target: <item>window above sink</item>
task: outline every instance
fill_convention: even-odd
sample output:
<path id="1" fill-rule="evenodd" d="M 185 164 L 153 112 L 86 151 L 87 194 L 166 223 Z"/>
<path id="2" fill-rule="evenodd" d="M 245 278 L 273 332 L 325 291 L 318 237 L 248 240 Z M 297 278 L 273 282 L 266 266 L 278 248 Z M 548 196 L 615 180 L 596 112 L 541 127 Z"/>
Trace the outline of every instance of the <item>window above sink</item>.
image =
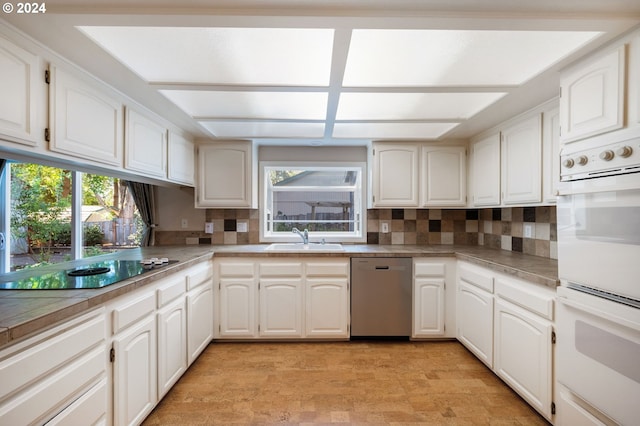
<path id="1" fill-rule="evenodd" d="M 261 242 L 300 242 L 299 236 L 292 231 L 296 228 L 301 230 L 308 229 L 309 243 L 317 243 L 323 239 L 333 242 L 363 242 L 365 234 L 364 226 L 365 220 L 363 181 L 365 165 L 352 163 L 341 165 L 323 163 L 287 162 L 261 162 Z M 319 251 L 341 250 L 340 244 L 324 244 L 325 248 L 318 248 L 313 244 L 307 244 L 313 248 L 299 249 Z M 279 244 L 279 248 L 270 250 L 289 251 L 296 251 L 299 244 Z"/>

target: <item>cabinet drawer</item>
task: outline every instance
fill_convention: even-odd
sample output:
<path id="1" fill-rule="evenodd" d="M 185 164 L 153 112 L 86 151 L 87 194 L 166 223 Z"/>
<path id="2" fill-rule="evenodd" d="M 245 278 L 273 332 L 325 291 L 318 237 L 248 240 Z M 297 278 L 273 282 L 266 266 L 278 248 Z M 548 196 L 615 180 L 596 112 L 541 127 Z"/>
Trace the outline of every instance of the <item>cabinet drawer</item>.
<path id="1" fill-rule="evenodd" d="M 104 378 L 54 418 L 46 424 L 47 426 L 66 425 L 107 425 L 107 408 L 108 388 L 106 378 Z"/>
<path id="2" fill-rule="evenodd" d="M 116 307 L 112 312 L 113 322 L 113 333 L 115 334 L 142 318 L 152 313 L 155 309 L 155 294 L 151 291 L 121 306 Z"/>
<path id="3" fill-rule="evenodd" d="M 211 281 L 213 273 L 213 268 L 210 262 L 206 262 L 189 269 L 186 279 L 187 285 L 187 292 L 201 285 Z"/>
<path id="4" fill-rule="evenodd" d="M 100 309 L 97 313 L 85 315 L 62 326 L 52 331 L 59 333 L 43 337 L 37 336 L 25 351 L 12 354 L 0 362 L 0 400 L 44 377 L 52 371 L 74 360 L 95 346 L 105 341 L 105 321 L 104 310 Z M 38 344 L 38 338 L 43 342 Z"/>
<path id="5" fill-rule="evenodd" d="M 346 262 L 308 262 L 306 268 L 306 275 L 310 277 L 315 276 L 347 277 L 349 274 L 349 264 Z"/>
<path id="6" fill-rule="evenodd" d="M 303 267 L 301 262 L 280 262 L 274 263 L 268 262 L 270 263 L 261 263 L 259 266 L 259 273 L 260 277 L 277 276 L 279 277 L 284 276 L 302 276 Z"/>
<path id="7" fill-rule="evenodd" d="M 83 390 L 104 376 L 106 368 L 106 348 L 103 346 L 95 349 L 61 368 L 22 392 L 0 404 L 0 424 L 7 425 L 17 425 L 39 423 L 43 423 L 60 412 L 65 407 L 76 397 L 79 390 Z"/>
<path id="8" fill-rule="evenodd" d="M 219 263 L 220 273 L 220 277 L 254 277 L 254 263 L 250 262 L 235 262 L 233 263 Z"/>
<path id="9" fill-rule="evenodd" d="M 444 263 L 440 263 L 414 262 L 414 275 L 417 277 L 441 277 L 445 276 L 446 270 L 446 266 Z"/>
<path id="10" fill-rule="evenodd" d="M 165 284 L 161 284 L 161 285 L 157 290 L 157 303 L 159 308 L 176 299 L 185 294 L 185 279 L 181 277 L 176 277 L 167 279 Z"/>
<path id="11" fill-rule="evenodd" d="M 480 268 L 477 268 L 472 265 L 463 264 L 459 264 L 458 271 L 460 280 L 461 280 L 490 292 L 493 293 L 494 289 L 494 278 L 490 273 L 485 271 Z"/>
<path id="12" fill-rule="evenodd" d="M 517 305 L 544 318 L 552 321 L 553 317 L 555 294 L 554 290 L 524 281 L 506 277 L 498 277 L 496 280 L 496 294 L 501 298 Z"/>

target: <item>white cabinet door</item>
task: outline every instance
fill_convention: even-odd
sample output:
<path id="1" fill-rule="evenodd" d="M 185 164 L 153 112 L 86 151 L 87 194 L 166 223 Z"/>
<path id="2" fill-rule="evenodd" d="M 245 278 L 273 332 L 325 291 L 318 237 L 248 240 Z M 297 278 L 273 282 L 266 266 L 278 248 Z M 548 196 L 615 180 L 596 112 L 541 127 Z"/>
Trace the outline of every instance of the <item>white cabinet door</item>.
<path id="1" fill-rule="evenodd" d="M 76 400 L 55 417 L 45 424 L 48 426 L 80 425 L 97 426 L 108 426 L 107 402 L 109 393 L 109 387 L 107 383 L 107 379 L 103 378 L 88 391 Z"/>
<path id="2" fill-rule="evenodd" d="M 157 339 L 155 315 L 150 315 L 116 336 L 113 341 L 113 346 L 115 357 L 113 364 L 114 384 L 114 425 L 138 425 L 151 412 L 157 402 Z"/>
<path id="3" fill-rule="evenodd" d="M 213 337 L 213 326 L 214 304 L 212 283 L 200 286 L 189 292 L 186 299 L 187 303 L 187 347 L 188 365 L 192 364 L 198 356 L 207 346 L 211 341 Z"/>
<path id="4" fill-rule="evenodd" d="M 623 44 L 615 50 L 579 68 L 568 71 L 561 76 L 560 116 L 562 129 L 561 139 L 563 143 L 569 142 L 621 128 L 624 124 L 625 77 L 626 63 L 625 52 L 626 48 Z"/>
<path id="5" fill-rule="evenodd" d="M 547 111 L 543 112 L 543 134 L 542 138 L 543 142 L 543 193 L 544 201 L 555 204 L 558 191 L 558 185 L 560 178 L 560 134 L 559 111 L 558 107 Z"/>
<path id="6" fill-rule="evenodd" d="M 259 308 L 260 316 L 260 331 L 259 333 L 261 337 L 302 337 L 302 325 L 303 287 L 301 278 L 261 278 L 259 291 L 260 295 L 260 304 Z"/>
<path id="7" fill-rule="evenodd" d="M 168 156 L 167 154 L 168 166 L 167 176 L 170 181 L 186 185 L 194 186 L 195 180 L 195 146 L 193 142 L 174 132 L 170 131 L 168 135 Z"/>
<path id="8" fill-rule="evenodd" d="M 15 141 L 31 145 L 35 145 L 38 139 L 35 133 L 36 107 L 36 87 L 38 63 L 38 57 L 15 45 L 0 35 L 0 86 L 0 134 L 6 136 Z"/>
<path id="9" fill-rule="evenodd" d="M 161 178 L 166 178 L 167 172 L 167 129 L 161 125 L 133 109 L 127 108 L 126 112 L 125 157 L 124 165 L 126 169 L 142 173 L 149 176 Z"/>
<path id="10" fill-rule="evenodd" d="M 256 314 L 257 308 L 256 299 L 257 285 L 253 278 L 221 278 L 220 283 L 220 337 L 235 337 L 250 338 L 257 337 L 257 327 Z"/>
<path id="11" fill-rule="evenodd" d="M 389 143 L 374 143 L 373 148 L 373 207 L 418 207 L 419 199 L 418 187 L 419 183 L 419 146 L 415 144 Z"/>
<path id="12" fill-rule="evenodd" d="M 421 206 L 466 206 L 466 147 L 430 146 L 426 145 L 421 147 Z"/>
<path id="13" fill-rule="evenodd" d="M 305 322 L 306 330 L 305 337 L 330 338 L 345 338 L 349 337 L 349 299 L 348 278 L 307 278 L 306 282 L 305 295 L 306 302 L 305 311 Z"/>
<path id="14" fill-rule="evenodd" d="M 180 297 L 179 299 L 159 310 L 157 315 L 158 323 L 158 399 L 160 399 L 166 394 L 182 375 L 186 371 L 187 365 L 187 361 L 186 310 L 184 297 Z"/>
<path id="15" fill-rule="evenodd" d="M 541 135 L 541 115 L 537 114 L 532 117 L 504 129 L 501 136 L 502 164 L 502 202 L 506 204 L 533 203 L 541 201 L 542 140 Z"/>
<path id="16" fill-rule="evenodd" d="M 494 299 L 493 295 L 461 280 L 458 286 L 457 315 L 458 340 L 472 352 L 484 363 L 491 368 L 493 367 L 493 309 Z"/>
<path id="17" fill-rule="evenodd" d="M 413 322 L 413 337 L 426 337 L 443 336 L 445 332 L 445 280 L 433 278 L 414 278 L 414 292 L 413 297 L 414 303 Z"/>
<path id="18" fill-rule="evenodd" d="M 122 167 L 123 137 L 123 108 L 121 103 L 92 85 L 74 76 L 60 68 L 50 67 L 51 77 L 49 102 L 50 106 L 50 139 L 49 148 L 53 151 L 68 155 L 87 159 L 115 166 Z"/>
<path id="19" fill-rule="evenodd" d="M 497 297 L 495 313 L 495 346 L 494 371 L 536 409 L 548 418 L 551 418 L 552 388 L 552 350 L 551 346 L 552 328 L 551 323 Z"/>
<path id="20" fill-rule="evenodd" d="M 501 181 L 500 176 L 501 167 L 500 156 L 500 134 L 495 134 L 475 142 L 472 146 L 472 173 L 473 195 L 473 202 L 474 206 L 495 206 L 500 205 L 501 199 L 500 200 L 501 190 L 500 185 Z"/>
<path id="21" fill-rule="evenodd" d="M 256 208 L 257 203 L 256 188 L 256 172 L 254 162 L 253 146 L 251 142 L 239 141 L 228 143 L 215 143 L 198 146 L 198 176 L 196 188 L 196 207 Z"/>

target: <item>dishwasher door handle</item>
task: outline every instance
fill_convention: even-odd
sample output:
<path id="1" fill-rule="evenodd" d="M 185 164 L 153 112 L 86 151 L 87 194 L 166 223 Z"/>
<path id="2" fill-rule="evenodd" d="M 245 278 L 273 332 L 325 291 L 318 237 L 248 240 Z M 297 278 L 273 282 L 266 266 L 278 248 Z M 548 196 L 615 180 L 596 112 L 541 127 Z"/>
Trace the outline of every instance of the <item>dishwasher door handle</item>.
<path id="1" fill-rule="evenodd" d="M 376 266 L 375 269 L 378 270 L 388 270 L 391 268 L 388 266 Z"/>

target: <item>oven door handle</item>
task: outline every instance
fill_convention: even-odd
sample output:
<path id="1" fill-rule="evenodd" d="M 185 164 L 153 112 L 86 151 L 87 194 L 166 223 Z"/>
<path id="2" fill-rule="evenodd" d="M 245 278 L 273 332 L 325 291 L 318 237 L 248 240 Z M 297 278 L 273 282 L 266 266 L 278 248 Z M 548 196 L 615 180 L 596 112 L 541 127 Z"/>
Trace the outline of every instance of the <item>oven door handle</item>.
<path id="1" fill-rule="evenodd" d="M 584 296 L 593 299 L 594 304 L 603 305 L 607 305 L 607 308 L 616 306 L 614 309 L 624 311 L 629 310 L 634 317 L 639 319 L 635 321 L 619 315 L 612 309 L 604 309 L 588 304 L 583 303 L 570 297 L 562 296 L 558 297 L 558 302 L 567 306 L 581 311 L 593 316 L 601 318 L 640 332 L 640 316 L 637 309 L 590 295 L 582 295 Z M 570 289 L 564 289 L 567 291 L 571 291 L 581 295 L 583 294 Z"/>

